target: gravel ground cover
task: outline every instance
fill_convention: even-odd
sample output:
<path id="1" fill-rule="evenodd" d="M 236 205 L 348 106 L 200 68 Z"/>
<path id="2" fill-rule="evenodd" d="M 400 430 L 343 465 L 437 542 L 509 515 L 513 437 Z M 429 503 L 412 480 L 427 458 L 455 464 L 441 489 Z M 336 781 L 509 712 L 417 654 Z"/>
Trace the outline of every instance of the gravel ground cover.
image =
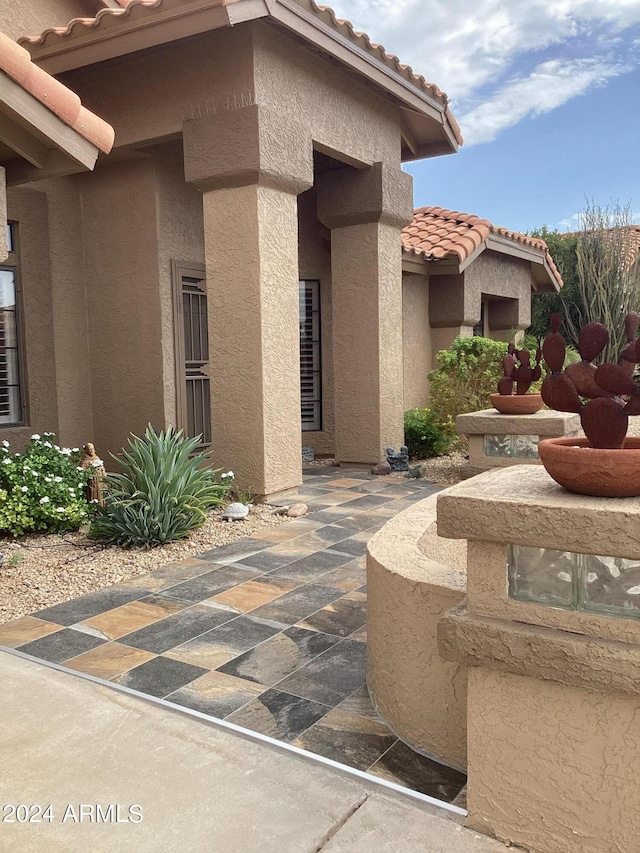
<path id="1" fill-rule="evenodd" d="M 247 520 L 229 523 L 221 519 L 223 508 L 211 511 L 204 526 L 184 540 L 148 550 L 129 550 L 114 546 L 100 546 L 79 531 L 63 535 L 41 534 L 22 537 L 17 541 L 12 538 L 0 538 L 0 551 L 4 557 L 4 563 L 0 571 L 0 624 L 49 606 L 63 602 L 219 546 L 259 533 L 263 529 L 292 521 L 274 513 L 272 508 L 261 504 L 253 507 Z"/>

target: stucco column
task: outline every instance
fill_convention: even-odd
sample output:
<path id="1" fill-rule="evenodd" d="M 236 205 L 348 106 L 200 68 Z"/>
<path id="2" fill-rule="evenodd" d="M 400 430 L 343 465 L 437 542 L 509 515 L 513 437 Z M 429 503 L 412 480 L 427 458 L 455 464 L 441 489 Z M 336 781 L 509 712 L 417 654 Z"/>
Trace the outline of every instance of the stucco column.
<path id="1" fill-rule="evenodd" d="M 323 174 L 317 179 L 319 219 L 332 230 L 332 303 L 336 457 L 339 463 L 373 464 L 384 458 L 386 446 L 400 447 L 404 443 L 403 410 L 402 279 L 400 230 L 412 220 L 412 178 L 400 170 L 378 163 L 366 170 L 344 169 Z"/>
<path id="2" fill-rule="evenodd" d="M 263 496 L 297 486 L 301 481 L 297 195 L 313 185 L 312 143 L 301 127 L 294 127 L 263 107 L 253 106 L 184 123 L 185 178 L 203 190 L 204 235 L 209 313 L 209 326 L 213 464 L 235 471 L 237 483 Z"/>
<path id="3" fill-rule="evenodd" d="M 6 190 L 6 176 L 4 167 L 0 167 L 0 263 L 6 260 L 8 256 L 7 235 L 7 213 Z"/>

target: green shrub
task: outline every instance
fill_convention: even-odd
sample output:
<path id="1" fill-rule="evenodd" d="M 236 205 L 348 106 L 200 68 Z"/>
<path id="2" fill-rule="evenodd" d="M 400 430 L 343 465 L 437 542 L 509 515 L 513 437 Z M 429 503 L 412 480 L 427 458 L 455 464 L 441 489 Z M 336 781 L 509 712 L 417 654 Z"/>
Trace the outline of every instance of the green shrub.
<path id="1" fill-rule="evenodd" d="M 87 522 L 94 509 L 86 503 L 86 483 L 92 472 L 78 468 L 81 456 L 79 448 L 61 448 L 54 443 L 55 433 L 45 433 L 42 437 L 36 433 L 21 453 L 11 454 L 9 442 L 5 440 L 0 445 L 0 532 L 17 536 L 36 531 L 62 532 L 75 529 Z"/>
<path id="2" fill-rule="evenodd" d="M 507 343 L 477 336 L 469 338 L 457 337 L 448 349 L 440 351 L 437 356 L 439 367 L 429 374 L 430 388 L 430 407 L 440 420 L 453 426 L 456 416 L 463 413 L 485 409 L 490 407 L 489 395 L 497 391 L 497 383 L 503 375 L 502 360 L 507 351 Z"/>
<path id="3" fill-rule="evenodd" d="M 451 425 L 444 425 L 435 413 L 429 408 L 415 408 L 405 412 L 404 419 L 405 444 L 408 448 L 411 457 L 423 459 L 444 454 L 450 450 L 452 442 L 451 435 Z"/>
<path id="4" fill-rule="evenodd" d="M 99 509 L 91 528 L 93 538 L 127 547 L 151 547 L 184 538 L 205 523 L 207 510 L 223 503 L 227 497 L 233 474 L 223 475 L 222 482 L 216 482 L 217 472 L 208 467 L 202 467 L 205 460 L 202 454 L 193 455 L 200 438 L 185 439 L 181 432 L 171 427 L 165 432 L 156 432 L 150 424 L 143 438 L 133 436 L 129 441 L 130 450 L 122 452 L 122 458 L 115 457 L 123 472 L 107 474 L 105 506 Z"/>

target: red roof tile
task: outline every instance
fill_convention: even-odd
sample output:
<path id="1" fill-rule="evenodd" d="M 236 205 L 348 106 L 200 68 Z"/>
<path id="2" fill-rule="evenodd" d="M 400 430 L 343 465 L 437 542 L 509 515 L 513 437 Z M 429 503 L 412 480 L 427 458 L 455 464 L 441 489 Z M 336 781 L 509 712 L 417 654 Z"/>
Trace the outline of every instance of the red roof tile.
<path id="1" fill-rule="evenodd" d="M 402 234 L 402 246 L 406 253 L 429 260 L 438 260 L 446 258 L 456 258 L 461 264 L 480 247 L 492 234 L 541 251 L 557 283 L 562 286 L 562 278 L 548 250 L 547 244 L 543 240 L 493 225 L 489 220 L 473 215 L 436 207 L 427 206 L 415 210 L 413 222 L 404 228 Z"/>
<path id="2" fill-rule="evenodd" d="M 295 0 L 296 3 L 358 47 L 373 56 L 417 89 L 426 94 L 445 108 L 445 116 L 459 145 L 463 142 L 459 126 L 449 108 L 447 96 L 434 84 L 429 82 L 421 75 L 416 74 L 410 66 L 402 63 L 398 57 L 385 51 L 383 46 L 373 43 L 366 34 L 356 31 L 351 22 L 338 18 L 331 8 L 317 4 L 314 0 Z M 103 25 L 112 23 L 117 18 L 127 18 L 133 11 L 151 14 L 162 7 L 179 5 L 184 0 L 116 0 L 121 8 L 103 8 L 94 18 L 75 18 L 65 27 L 50 27 L 37 36 L 20 37 L 19 42 L 28 46 L 54 45 L 55 41 L 69 38 L 88 29 L 100 29 Z M 228 6 L 245 0 L 212 0 L 212 5 Z"/>
<path id="3" fill-rule="evenodd" d="M 106 154 L 111 150 L 114 140 L 114 130 L 110 125 L 83 107 L 79 98 L 76 94 L 32 62 L 29 52 L 4 34 L 0 32 L 0 70 L 6 74 L 56 115 L 66 124 Z"/>

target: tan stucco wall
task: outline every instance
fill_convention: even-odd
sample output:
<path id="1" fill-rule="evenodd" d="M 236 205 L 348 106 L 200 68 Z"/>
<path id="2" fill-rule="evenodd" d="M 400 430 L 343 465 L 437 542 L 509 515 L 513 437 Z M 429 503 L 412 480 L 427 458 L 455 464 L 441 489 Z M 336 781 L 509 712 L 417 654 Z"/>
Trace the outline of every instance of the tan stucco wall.
<path id="1" fill-rule="evenodd" d="M 314 141 L 365 163 L 384 161 L 399 167 L 400 159 L 400 120 L 399 109 L 363 81 L 312 53 L 306 48 L 261 21 L 253 25 L 256 101 L 278 111 L 283 117 L 302 123 L 309 128 Z"/>
<path id="2" fill-rule="evenodd" d="M 7 259 L 8 255 L 7 236 L 7 213 L 6 190 L 6 176 L 4 167 L 0 167 L 0 263 Z"/>
<path id="3" fill-rule="evenodd" d="M 162 340 L 162 317 L 158 284 L 159 272 L 157 186 L 153 160 L 149 159 L 127 163 L 113 164 L 81 178 L 83 230 L 87 293 L 95 440 L 104 456 L 106 451 L 119 452 L 130 432 L 141 434 L 149 422 L 158 427 L 163 427 L 165 417 Z"/>
<path id="4" fill-rule="evenodd" d="M 469 265 L 464 272 L 465 304 L 465 315 L 476 323 L 480 318 L 480 305 L 482 297 L 489 297 L 488 312 L 488 328 L 489 336 L 498 339 L 510 337 L 509 333 L 518 328 L 525 328 L 531 323 L 530 306 L 531 301 L 532 275 L 530 262 L 490 250 L 486 250 Z M 490 297 L 503 297 L 494 301 Z"/>
<path id="5" fill-rule="evenodd" d="M 93 401 L 90 356 L 89 317 L 94 308 L 87 299 L 89 279 L 93 277 L 93 270 L 85 275 L 83 236 L 83 224 L 78 177 L 44 181 L 37 187 L 46 193 L 49 213 L 50 259 L 57 386 L 60 444 L 68 446 L 80 446 L 88 441 L 95 442 L 92 405 Z M 107 448 L 100 447 L 100 453 L 106 453 Z"/>
<path id="6" fill-rule="evenodd" d="M 158 254 L 159 292 L 161 319 L 163 383 L 164 391 L 164 418 L 167 425 L 176 423 L 176 371 L 174 353 L 174 326 L 172 292 L 172 260 L 201 264 L 205 263 L 202 199 L 202 194 L 184 181 L 184 166 L 181 142 L 177 141 L 148 149 L 153 158 L 157 197 L 158 225 Z"/>
<path id="7" fill-rule="evenodd" d="M 212 399 L 218 401 L 212 408 L 213 455 L 217 465 L 231 468 L 240 484 L 266 495 L 301 482 L 301 462 L 297 224 L 297 204 L 295 195 L 251 185 L 212 191 L 204 194 L 206 266 L 216 274 L 208 279 Z"/>
<path id="8" fill-rule="evenodd" d="M 640 834 L 640 813 L 638 809 L 638 763 L 640 759 L 640 698 L 614 692 L 606 693 L 474 666 L 469 672 L 469 743 L 468 826 L 537 853 L 630 853 L 638 849 Z"/>
<path id="9" fill-rule="evenodd" d="M 368 543 L 367 565 L 368 617 L 368 686 L 375 706 L 397 734 L 413 748 L 461 769 L 466 766 L 466 666 L 442 660 L 438 651 L 437 626 L 443 615 L 464 598 L 466 579 L 466 543 L 438 538 L 436 523 L 436 497 L 432 496 L 401 513 L 385 525 Z"/>
<path id="10" fill-rule="evenodd" d="M 21 307 L 23 320 L 21 324 L 24 345 L 26 373 L 25 382 L 26 397 L 28 404 L 25 427 L 0 427 L 1 438 L 19 447 L 35 432 L 58 431 L 58 411 L 56 389 L 56 371 L 49 243 L 49 219 L 45 194 L 28 188 L 10 188 L 7 194 L 7 211 L 9 220 L 17 223 L 18 249 L 18 273 L 22 289 Z"/>
<path id="11" fill-rule="evenodd" d="M 331 261 L 330 241 L 323 235 L 326 231 L 317 219 L 317 203 L 315 190 L 310 190 L 298 196 L 299 276 L 301 280 L 318 280 L 320 284 L 321 358 L 322 370 L 322 431 L 306 431 L 302 433 L 302 444 L 313 448 L 317 455 L 333 455 L 335 448 L 335 418 L 333 380 L 333 339 Z"/>
<path id="12" fill-rule="evenodd" d="M 402 325 L 401 259 L 397 228 L 380 223 L 371 223 L 336 229 L 332 233 L 334 353 L 334 385 L 336 396 L 336 447 L 340 462 L 375 464 L 384 458 L 387 446 L 398 447 L 403 444 Z"/>
<path id="13" fill-rule="evenodd" d="M 38 35 L 45 29 L 52 26 L 65 27 L 72 18 L 87 16 L 88 6 L 76 0 L 38 0 L 34 2 L 30 0 L 0 0 L 0 30 L 7 35 L 15 40 L 20 36 L 29 35 Z"/>
<path id="14" fill-rule="evenodd" d="M 252 41 L 245 26 L 212 33 L 193 39 L 164 46 L 155 50 L 126 56 L 112 62 L 98 64 L 63 74 L 60 79 L 77 92 L 86 106 L 114 126 L 116 134 L 116 148 L 179 136 L 185 120 L 218 111 L 228 111 L 227 98 L 233 103 L 234 95 L 253 93 L 253 66 L 251 57 Z"/>
<path id="15" fill-rule="evenodd" d="M 417 407 L 424 407 L 428 405 L 429 389 L 428 373 L 432 370 L 432 338 L 429 320 L 429 285 L 428 276 L 415 275 L 404 273 L 403 278 L 403 360 L 404 406 L 405 410 Z"/>

